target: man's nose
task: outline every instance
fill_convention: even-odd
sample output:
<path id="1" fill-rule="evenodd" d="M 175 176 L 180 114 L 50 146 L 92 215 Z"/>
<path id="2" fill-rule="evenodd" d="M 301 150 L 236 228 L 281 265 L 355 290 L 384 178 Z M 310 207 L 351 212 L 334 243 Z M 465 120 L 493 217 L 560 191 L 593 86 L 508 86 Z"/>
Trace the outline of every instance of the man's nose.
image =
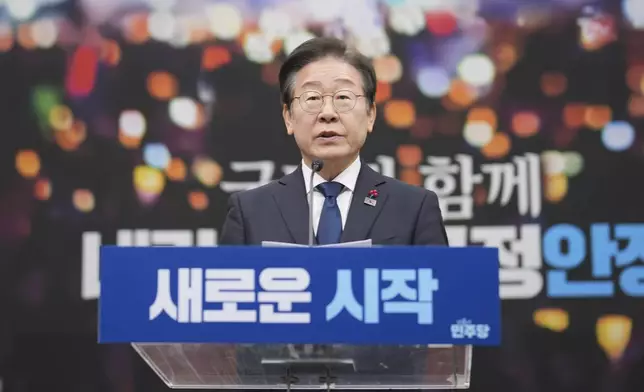
<path id="1" fill-rule="evenodd" d="M 323 121 L 331 122 L 338 120 L 338 115 L 335 108 L 333 104 L 333 97 L 325 96 L 327 97 L 323 97 L 323 103 L 322 107 L 320 111 L 319 118 Z"/>

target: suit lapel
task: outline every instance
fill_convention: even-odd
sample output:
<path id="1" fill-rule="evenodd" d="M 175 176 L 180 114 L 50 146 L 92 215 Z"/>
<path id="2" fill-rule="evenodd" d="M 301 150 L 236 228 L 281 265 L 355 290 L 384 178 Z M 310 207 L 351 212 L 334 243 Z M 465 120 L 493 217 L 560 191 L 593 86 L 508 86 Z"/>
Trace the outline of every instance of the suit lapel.
<path id="1" fill-rule="evenodd" d="M 386 178 L 372 169 L 363 162 L 361 168 L 356 184 L 344 230 L 341 238 L 341 242 L 349 242 L 362 240 L 366 239 L 377 217 L 384 207 L 388 196 L 386 187 L 380 186 L 386 183 Z M 363 203 L 365 198 L 371 189 L 377 189 L 379 194 L 376 199 L 376 203 L 374 206 Z"/>
<path id="2" fill-rule="evenodd" d="M 306 198 L 306 192 L 303 177 L 301 165 L 291 173 L 279 180 L 280 187 L 272 194 L 278 206 L 278 208 L 293 239 L 294 243 L 308 245 L 308 202 Z"/>

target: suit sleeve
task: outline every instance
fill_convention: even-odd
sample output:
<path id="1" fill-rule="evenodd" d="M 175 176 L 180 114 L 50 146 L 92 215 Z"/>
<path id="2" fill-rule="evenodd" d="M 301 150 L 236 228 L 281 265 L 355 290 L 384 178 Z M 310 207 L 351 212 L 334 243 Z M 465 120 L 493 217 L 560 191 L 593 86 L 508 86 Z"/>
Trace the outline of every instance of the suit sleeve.
<path id="1" fill-rule="evenodd" d="M 228 210 L 222 230 L 219 242 L 220 245 L 243 245 L 246 243 L 244 226 L 241 205 L 238 193 L 234 193 L 229 197 L 228 204 Z"/>
<path id="2" fill-rule="evenodd" d="M 437 196 L 434 192 L 427 191 L 421 205 L 420 210 L 415 229 L 414 236 L 414 245 L 449 245 L 447 236 Z"/>

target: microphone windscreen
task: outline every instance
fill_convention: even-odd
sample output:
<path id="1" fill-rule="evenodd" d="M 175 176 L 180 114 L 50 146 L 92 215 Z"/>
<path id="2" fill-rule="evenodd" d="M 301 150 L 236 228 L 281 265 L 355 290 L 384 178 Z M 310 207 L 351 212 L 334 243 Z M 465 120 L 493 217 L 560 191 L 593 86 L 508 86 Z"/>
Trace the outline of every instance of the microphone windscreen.
<path id="1" fill-rule="evenodd" d="M 314 172 L 318 172 L 322 169 L 324 165 L 322 160 L 317 159 L 312 161 L 312 169 Z"/>

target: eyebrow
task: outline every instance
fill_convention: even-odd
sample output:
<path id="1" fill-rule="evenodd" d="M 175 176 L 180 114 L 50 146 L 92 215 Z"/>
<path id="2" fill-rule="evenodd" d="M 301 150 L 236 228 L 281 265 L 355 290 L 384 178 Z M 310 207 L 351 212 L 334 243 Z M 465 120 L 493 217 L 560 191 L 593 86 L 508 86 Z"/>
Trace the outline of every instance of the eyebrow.
<path id="1" fill-rule="evenodd" d="M 335 85 L 346 85 L 357 86 L 351 79 L 345 78 L 338 78 L 334 80 Z M 301 88 L 314 87 L 321 87 L 321 83 L 316 81 L 307 81 L 301 85 Z"/>

